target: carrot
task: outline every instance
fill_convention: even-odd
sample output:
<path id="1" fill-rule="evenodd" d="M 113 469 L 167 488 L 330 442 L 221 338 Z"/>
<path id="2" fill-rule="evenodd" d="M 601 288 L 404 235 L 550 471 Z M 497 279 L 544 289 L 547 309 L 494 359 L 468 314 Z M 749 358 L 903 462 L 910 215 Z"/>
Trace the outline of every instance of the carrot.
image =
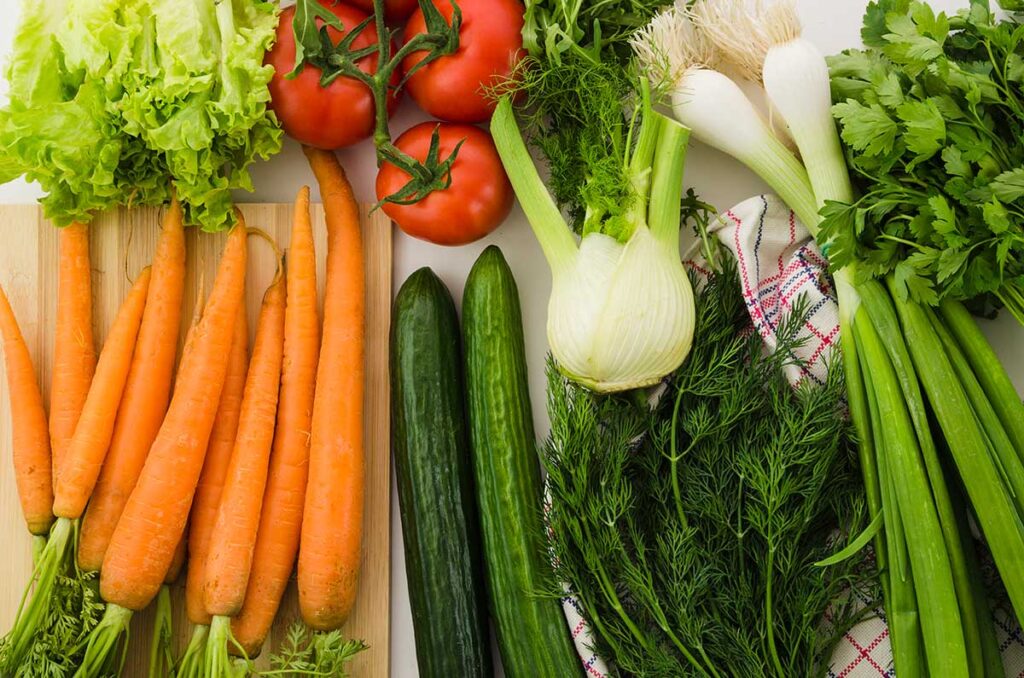
<path id="1" fill-rule="evenodd" d="M 87 572 L 99 569 L 115 527 L 161 424 L 169 401 L 177 347 L 177 335 L 181 317 L 185 275 L 185 246 L 181 207 L 175 199 L 165 215 L 160 239 L 153 260 L 150 287 L 128 378 L 117 416 L 109 451 L 82 522 L 78 551 L 78 563 Z"/>
<path id="2" fill-rule="evenodd" d="M 187 541 L 183 535 L 179 540 L 174 552 L 170 567 L 164 579 L 164 584 L 169 585 L 175 583 L 178 579 L 184 567 L 187 553 Z"/>
<path id="3" fill-rule="evenodd" d="M 244 299 L 238 310 L 228 362 L 228 369 L 200 478 L 192 505 L 188 535 L 189 563 L 186 584 L 186 613 L 194 628 L 189 644 L 181 657 L 176 670 L 181 678 L 203 676 L 207 639 L 212 618 L 206 609 L 204 599 L 205 571 L 210 533 L 216 520 L 223 484 L 234 447 L 248 368 L 248 330 L 246 309 Z"/>
<path id="4" fill-rule="evenodd" d="M 341 626 L 353 608 L 359 573 L 362 533 L 364 485 L 363 416 L 365 309 L 365 287 L 363 253 L 358 207 L 344 172 L 333 152 L 303 147 L 318 182 L 326 212 L 328 243 L 324 321 L 312 419 L 309 476 L 305 501 L 298 564 L 299 607 L 306 624 L 317 630 L 333 630 Z"/>
<path id="5" fill-rule="evenodd" d="M 279 390 L 284 337 L 285 279 L 280 274 L 265 294 L 246 382 L 236 440 L 223 487 L 216 520 L 210 538 L 205 569 L 205 607 L 211 615 L 233 616 L 241 607 L 251 564 L 274 433 Z"/>
<path id="6" fill-rule="evenodd" d="M 202 317 L 184 354 L 168 411 L 112 537 L 101 571 L 101 594 L 107 602 L 132 610 L 141 610 L 151 601 L 170 566 L 174 551 L 185 527 L 227 371 L 226 361 L 233 335 L 232 329 L 244 291 L 246 244 L 244 225 L 238 224 L 229 236 L 212 290 Z"/>
<path id="7" fill-rule="evenodd" d="M 55 583 L 65 569 L 66 557 L 74 544 L 79 518 L 91 493 L 110 442 L 115 417 L 129 369 L 144 308 L 150 279 L 150 271 L 147 267 L 141 274 L 118 311 L 102 353 L 75 431 L 60 465 L 54 488 L 53 512 L 57 517 L 45 545 L 39 553 L 33 577 L 27 588 L 34 591 L 30 602 L 22 605 L 6 643 L 7 652 L 0 667 L 0 674 L 5 675 L 24 660 L 37 631 L 53 605 L 62 605 L 63 601 L 53 599 Z"/>
<path id="8" fill-rule="evenodd" d="M 238 613 L 244 600 L 254 551 L 275 428 L 283 353 L 286 282 L 281 271 L 265 294 L 257 328 L 234 449 L 226 477 L 216 520 L 210 538 L 205 571 L 205 607 L 213 616 L 206 652 L 207 676 L 230 676 L 232 672 L 228 648 L 230 641 L 230 617 Z"/>
<path id="9" fill-rule="evenodd" d="M 167 413 L 113 535 L 101 568 L 99 593 L 108 603 L 102 621 L 90 634 L 80 675 L 93 676 L 106 665 L 125 633 L 133 611 L 143 609 L 156 596 L 171 564 L 176 547 L 184 532 L 227 371 L 227 357 L 232 341 L 232 327 L 243 298 L 246 261 L 246 232 L 239 214 L 239 223 L 229 235 L 212 290 L 202 317 L 185 348 L 172 398 Z"/>
<path id="10" fill-rule="evenodd" d="M 60 230 L 59 249 L 58 299 L 50 396 L 50 412 L 49 427 L 52 449 L 53 481 L 57 480 L 64 454 L 75 432 L 78 420 L 85 403 L 96 365 L 96 354 L 93 337 L 91 275 L 89 249 L 89 228 L 82 223 L 74 223 Z"/>
<path id="11" fill-rule="evenodd" d="M 83 512 L 96 483 L 112 437 L 118 405 L 121 401 L 131 364 L 151 278 L 151 268 L 146 268 L 142 272 L 122 304 L 111 328 L 97 364 L 96 371 L 74 434 L 65 452 L 55 484 L 54 512 L 59 518 L 78 519 Z"/>
<path id="12" fill-rule="evenodd" d="M 188 538 L 190 563 L 187 575 L 186 596 L 187 615 L 192 623 L 198 625 L 209 625 L 211 618 L 204 604 L 205 571 L 210 533 L 216 520 L 223 484 L 234 447 L 248 367 L 248 331 L 244 302 L 239 308 L 234 328 L 231 350 L 228 356 L 228 370 L 193 504 Z"/>
<path id="13" fill-rule="evenodd" d="M 46 535 L 53 520 L 52 508 L 53 494 L 51 475 L 50 444 L 46 417 L 40 390 L 29 351 L 5 292 L 0 287 L 0 334 L 2 338 L 11 415 L 12 435 L 12 453 L 16 482 L 23 515 L 30 533 L 37 536 Z"/>
<path id="14" fill-rule="evenodd" d="M 309 437 L 320 343 L 319 315 L 317 305 L 316 264 L 312 228 L 309 215 L 309 187 L 302 187 L 296 201 L 290 248 L 287 257 L 287 302 L 285 316 L 284 356 L 276 432 L 250 575 L 241 612 L 232 620 L 231 635 L 248 656 L 256 656 L 270 631 L 292 572 L 298 550 L 309 464 Z"/>

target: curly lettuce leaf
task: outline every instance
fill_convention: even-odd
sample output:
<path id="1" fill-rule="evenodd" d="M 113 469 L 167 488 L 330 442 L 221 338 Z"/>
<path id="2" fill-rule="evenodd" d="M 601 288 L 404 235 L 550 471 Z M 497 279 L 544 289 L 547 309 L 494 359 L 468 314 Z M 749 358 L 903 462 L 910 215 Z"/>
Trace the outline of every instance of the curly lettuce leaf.
<path id="1" fill-rule="evenodd" d="M 43 203 L 47 216 L 60 225 L 89 220 L 94 214 L 121 204 L 159 204 L 168 200 L 172 184 L 182 202 L 189 222 L 213 232 L 234 224 L 232 189 L 252 190 L 248 166 L 277 152 L 282 144 L 279 125 L 268 108 L 271 67 L 263 65 L 264 54 L 273 42 L 277 20 L 277 5 L 261 0 L 197 0 L 185 3 L 167 0 L 26 0 L 7 75 L 11 84 L 11 101 L 0 113 L 0 183 L 22 175 L 40 182 L 46 194 Z"/>

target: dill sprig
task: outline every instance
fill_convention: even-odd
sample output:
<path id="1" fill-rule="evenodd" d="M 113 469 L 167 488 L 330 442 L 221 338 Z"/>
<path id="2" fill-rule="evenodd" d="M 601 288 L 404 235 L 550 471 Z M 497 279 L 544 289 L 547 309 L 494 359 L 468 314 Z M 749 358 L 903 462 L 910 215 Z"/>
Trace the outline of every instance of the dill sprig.
<path id="1" fill-rule="evenodd" d="M 578 598 L 595 634 L 596 649 L 627 676 L 815 676 L 823 674 L 836 640 L 861 616 L 852 591 L 869 585 L 873 576 L 860 555 L 825 568 L 813 564 L 832 553 L 838 535 L 856 535 L 867 523 L 851 430 L 842 415 L 842 370 L 831 370 L 827 384 L 790 387 L 782 370 L 791 361 L 807 306 L 798 306 L 779 327 L 780 350 L 766 356 L 759 337 L 748 331 L 749 322 L 732 265 L 725 261 L 726 270 L 712 275 L 699 290 L 697 336 L 688 362 L 668 378 L 664 394 L 654 406 L 630 396 L 599 396 L 571 384 L 549 366 L 548 406 L 553 428 L 544 452 L 551 492 L 550 526 L 554 536 L 555 574 Z"/>

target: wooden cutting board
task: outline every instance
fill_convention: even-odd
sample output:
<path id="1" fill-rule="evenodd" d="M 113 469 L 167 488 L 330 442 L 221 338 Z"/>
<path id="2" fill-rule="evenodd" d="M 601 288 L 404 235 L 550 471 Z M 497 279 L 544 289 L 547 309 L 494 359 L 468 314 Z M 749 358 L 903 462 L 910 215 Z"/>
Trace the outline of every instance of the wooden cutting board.
<path id="1" fill-rule="evenodd" d="M 389 670 L 390 496 L 389 395 L 388 359 L 392 258 L 392 226 L 382 213 L 362 209 L 367 288 L 366 389 L 366 501 L 362 571 L 356 608 L 344 631 L 348 637 L 364 639 L 371 647 L 352 664 L 352 676 L 387 677 Z M 45 398 L 48 402 L 57 286 L 58 233 L 35 205 L 0 206 L 0 282 L 6 290 L 33 356 Z M 135 274 L 150 261 L 158 236 L 161 214 L 159 209 L 123 209 L 101 216 L 92 226 L 91 250 L 96 346 L 100 346 Z M 9 631 L 31 570 L 30 539 L 22 519 L 11 464 L 10 406 L 5 377 L 0 382 L 0 541 L 6 554 L 0 561 L 0 634 Z M 183 318 L 190 317 L 201 283 L 207 292 L 214 279 L 224 235 L 203 234 L 191 228 L 187 237 L 188 265 Z M 250 238 L 247 284 L 248 325 L 253 333 L 262 296 L 275 271 L 275 257 L 269 245 L 260 238 Z M 267 231 L 283 250 L 289 245 L 292 206 L 285 204 L 241 205 L 247 224 Z M 153 615 L 148 610 L 133 619 L 129 655 L 123 676 L 130 678 L 146 676 Z M 173 590 L 175 637 L 179 650 L 187 644 L 191 629 L 184 612 L 184 575 Z M 294 581 L 287 594 L 269 642 L 275 649 L 283 639 L 288 624 L 299 615 Z M 326 235 L 322 205 L 316 204 L 312 209 L 322 304 L 326 248 Z M 266 647 L 257 665 L 269 668 Z"/>

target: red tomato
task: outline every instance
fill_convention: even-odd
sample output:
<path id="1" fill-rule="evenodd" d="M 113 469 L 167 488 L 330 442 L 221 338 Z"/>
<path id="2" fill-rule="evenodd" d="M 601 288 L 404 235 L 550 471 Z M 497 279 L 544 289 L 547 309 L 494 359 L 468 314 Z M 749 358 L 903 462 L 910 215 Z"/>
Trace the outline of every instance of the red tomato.
<path id="1" fill-rule="evenodd" d="M 465 139 L 451 168 L 451 185 L 446 189 L 433 192 L 422 200 L 411 205 L 384 204 L 383 211 L 409 235 L 442 245 L 459 245 L 472 242 L 487 235 L 500 225 L 509 214 L 514 200 L 512 188 L 490 135 L 478 127 L 461 124 L 427 122 L 414 126 L 401 135 L 395 143 L 400 150 L 421 161 L 425 160 L 435 127 L 440 127 L 440 159 L 447 159 L 460 141 Z M 393 194 L 406 185 L 411 177 L 402 170 L 386 162 L 381 168 L 376 181 L 376 193 L 379 200 Z"/>
<path id="2" fill-rule="evenodd" d="M 276 69 L 269 86 L 272 100 L 271 106 L 288 135 L 305 144 L 331 150 L 354 144 L 373 134 L 375 122 L 374 100 L 370 89 L 358 80 L 343 76 L 337 78 L 326 88 L 320 86 L 321 70 L 307 63 L 295 79 L 287 79 L 295 64 L 295 45 L 292 21 L 295 10 L 293 6 L 282 12 L 277 30 L 277 41 L 264 61 Z M 331 10 L 348 30 L 367 18 L 367 14 L 358 9 L 342 4 L 334 4 L 328 0 L 320 0 L 321 4 Z M 375 28 L 371 22 L 356 38 L 351 48 L 358 49 L 377 43 Z M 378 56 L 374 54 L 358 62 L 360 69 L 368 73 L 376 73 Z M 335 44 L 343 38 L 343 33 L 330 27 L 329 34 Z M 397 97 L 391 94 L 388 104 L 389 112 L 397 105 Z M 391 82 L 398 84 L 397 72 Z"/>
<path id="3" fill-rule="evenodd" d="M 398 21 L 405 20 L 418 6 L 418 0 L 385 0 L 385 15 L 388 20 L 393 21 Z M 374 12 L 374 4 L 373 0 L 349 0 L 350 4 L 354 5 L 369 13 Z"/>
<path id="4" fill-rule="evenodd" d="M 496 103 L 485 95 L 485 88 L 500 82 L 512 73 L 516 63 L 524 56 L 521 33 L 524 22 L 524 10 L 520 0 L 462 0 L 459 5 L 463 14 L 459 48 L 455 54 L 441 57 L 413 74 L 406 85 L 413 99 L 430 115 L 447 121 L 476 123 L 489 120 Z M 404 35 L 406 41 L 426 30 L 422 11 L 416 10 L 406 25 Z M 453 10 L 449 0 L 431 0 L 450 23 Z M 426 52 L 413 52 L 402 63 L 406 73 L 425 56 Z"/>

